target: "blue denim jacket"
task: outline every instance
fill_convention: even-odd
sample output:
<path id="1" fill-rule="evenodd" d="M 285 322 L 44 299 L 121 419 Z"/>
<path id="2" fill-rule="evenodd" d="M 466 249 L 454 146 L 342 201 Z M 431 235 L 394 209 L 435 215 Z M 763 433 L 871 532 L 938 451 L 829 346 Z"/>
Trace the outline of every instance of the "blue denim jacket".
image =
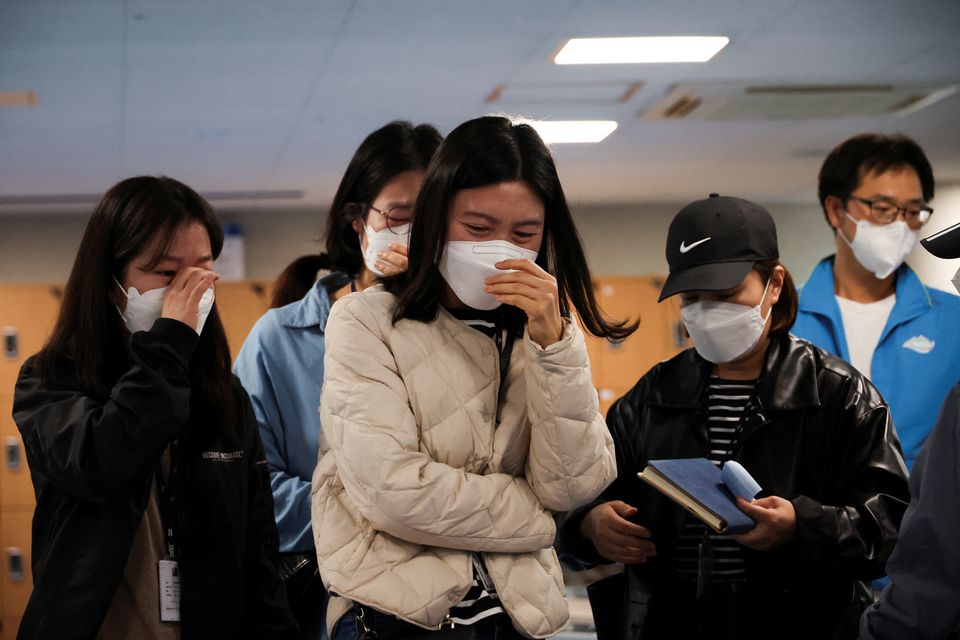
<path id="1" fill-rule="evenodd" d="M 915 459 L 937 419 L 938 413 L 952 386 L 960 380 L 960 297 L 925 286 L 907 265 L 901 265 L 896 276 L 896 302 L 874 353 L 871 372 L 866 372 L 889 405 L 908 468 L 912 468 Z M 857 328 L 844 328 L 834 291 L 833 257 L 820 262 L 801 289 L 798 318 L 790 332 L 849 362 L 846 332 Z"/>
<path id="2" fill-rule="evenodd" d="M 333 273 L 319 280 L 303 299 L 280 308 L 270 310 L 256 322 L 238 354 L 233 368 L 251 398 L 270 472 L 281 552 L 314 552 L 311 524 L 311 478 L 317 462 L 319 424 L 319 405 L 324 369 L 324 330 L 332 303 L 326 288 L 349 280 L 343 273 Z"/>

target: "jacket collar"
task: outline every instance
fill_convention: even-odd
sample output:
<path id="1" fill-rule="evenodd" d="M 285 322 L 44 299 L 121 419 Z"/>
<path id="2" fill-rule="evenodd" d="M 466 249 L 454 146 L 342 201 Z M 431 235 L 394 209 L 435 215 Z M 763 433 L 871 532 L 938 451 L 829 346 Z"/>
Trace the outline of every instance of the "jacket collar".
<path id="1" fill-rule="evenodd" d="M 820 262 L 802 288 L 799 303 L 799 311 L 820 316 L 828 320 L 831 324 L 838 343 L 846 346 L 845 335 L 842 331 L 842 321 L 834 290 L 834 256 L 830 256 Z M 896 302 L 881 336 L 881 341 L 898 326 L 907 322 L 928 312 L 933 305 L 928 291 L 914 271 L 906 264 L 902 264 L 896 272 Z M 847 353 L 841 353 L 842 357 L 847 358 Z"/>
<path id="2" fill-rule="evenodd" d="M 772 339 L 767 351 L 758 394 L 761 407 L 774 410 L 795 410 L 820 406 L 817 382 L 816 362 L 812 345 L 792 336 L 782 336 Z M 697 409 L 704 406 L 704 397 L 714 365 L 705 360 L 692 347 L 657 368 L 642 393 L 643 401 L 654 405 L 690 409 Z"/>
<path id="3" fill-rule="evenodd" d="M 321 278 L 317 281 L 304 298 L 292 304 L 291 314 L 280 323 L 284 326 L 291 328 L 303 328 L 318 327 L 321 332 L 325 331 L 325 326 L 332 304 L 328 289 L 333 288 L 339 289 L 351 279 L 346 274 L 339 272 L 333 272 Z"/>

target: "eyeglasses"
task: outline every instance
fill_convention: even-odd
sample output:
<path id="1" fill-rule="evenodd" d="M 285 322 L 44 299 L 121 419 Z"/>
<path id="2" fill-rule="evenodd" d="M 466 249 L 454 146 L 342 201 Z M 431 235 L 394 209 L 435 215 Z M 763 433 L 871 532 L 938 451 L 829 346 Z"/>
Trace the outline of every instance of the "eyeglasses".
<path id="1" fill-rule="evenodd" d="M 906 222 L 910 227 L 919 228 L 927 222 L 933 213 L 933 209 L 927 205 L 911 205 L 902 207 L 889 200 L 881 199 L 867 199 L 851 195 L 849 199 L 854 200 L 868 206 L 871 220 L 879 224 L 888 224 L 894 221 L 902 212 Z"/>
<path id="2" fill-rule="evenodd" d="M 396 234 L 398 228 L 411 223 L 414 209 L 413 205 L 395 205 L 385 210 L 376 207 L 372 205 L 360 202 L 347 203 L 347 212 L 352 216 L 362 216 L 367 210 L 371 210 L 382 216 L 385 220 L 387 229 Z"/>

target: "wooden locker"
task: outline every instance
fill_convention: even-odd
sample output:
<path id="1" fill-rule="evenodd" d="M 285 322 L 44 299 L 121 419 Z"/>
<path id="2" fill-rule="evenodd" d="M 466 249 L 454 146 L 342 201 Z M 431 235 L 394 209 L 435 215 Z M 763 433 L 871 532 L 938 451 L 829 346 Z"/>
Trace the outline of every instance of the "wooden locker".
<path id="1" fill-rule="evenodd" d="M 3 392 L 0 396 L 0 446 L 3 450 L 0 466 L 0 505 L 5 508 L 9 507 L 32 508 L 35 503 L 34 493 L 22 440 L 12 416 L 13 393 Z"/>
<path id="2" fill-rule="evenodd" d="M 654 276 L 611 276 L 596 279 L 595 284 L 600 305 L 612 319 L 635 319 L 639 315 L 640 325 L 636 332 L 620 343 L 601 341 L 595 350 L 594 377 L 599 392 L 601 411 L 605 413 L 612 403 L 627 392 L 653 365 L 672 356 L 680 350 L 674 338 L 675 324 L 679 317 L 672 301 L 656 302 L 664 279 Z"/>
<path id="3" fill-rule="evenodd" d="M 254 323 L 268 310 L 270 299 L 270 283 L 257 281 L 220 282 L 216 286 L 216 303 L 228 340 L 232 357 L 235 358 Z"/>
<path id="4" fill-rule="evenodd" d="M 32 590 L 32 577 L 30 547 L 33 509 L 21 509 L 3 508 L 0 512 L 0 549 L 3 564 L 1 584 L 3 593 L 2 615 L 4 634 L 14 638 Z"/>
<path id="5" fill-rule="evenodd" d="M 3 350 L 0 354 L 0 391 L 11 394 L 22 362 L 42 347 L 54 324 L 59 309 L 62 290 L 59 286 L 42 285 L 0 285 L 0 330 L 3 334 Z"/>

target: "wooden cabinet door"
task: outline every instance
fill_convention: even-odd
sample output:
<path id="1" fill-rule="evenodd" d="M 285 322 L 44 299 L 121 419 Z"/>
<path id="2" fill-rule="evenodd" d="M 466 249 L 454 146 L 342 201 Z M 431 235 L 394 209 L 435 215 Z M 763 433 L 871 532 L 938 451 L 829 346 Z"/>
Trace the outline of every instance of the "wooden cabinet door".
<path id="1" fill-rule="evenodd" d="M 33 509 L 14 509 L 4 507 L 0 512 L 0 550 L 3 565 L 1 582 L 3 595 L 2 608 L 2 618 L 4 634 L 14 638 L 32 590 L 32 578 L 30 549 Z"/>
<path id="2" fill-rule="evenodd" d="M 663 279 L 655 276 L 610 276 L 596 279 L 595 286 L 599 303 L 607 315 L 613 319 L 640 319 L 640 325 L 635 333 L 620 343 L 592 339 L 589 346 L 594 379 L 600 398 L 601 411 L 605 412 L 614 401 L 626 393 L 654 365 L 673 356 L 682 348 L 676 340 L 678 314 L 672 301 L 657 302 Z"/>
<path id="3" fill-rule="evenodd" d="M 235 358 L 253 325 L 269 309 L 270 295 L 270 284 L 266 282 L 254 281 L 221 282 L 216 285 L 216 303 L 228 340 L 232 357 Z"/>

